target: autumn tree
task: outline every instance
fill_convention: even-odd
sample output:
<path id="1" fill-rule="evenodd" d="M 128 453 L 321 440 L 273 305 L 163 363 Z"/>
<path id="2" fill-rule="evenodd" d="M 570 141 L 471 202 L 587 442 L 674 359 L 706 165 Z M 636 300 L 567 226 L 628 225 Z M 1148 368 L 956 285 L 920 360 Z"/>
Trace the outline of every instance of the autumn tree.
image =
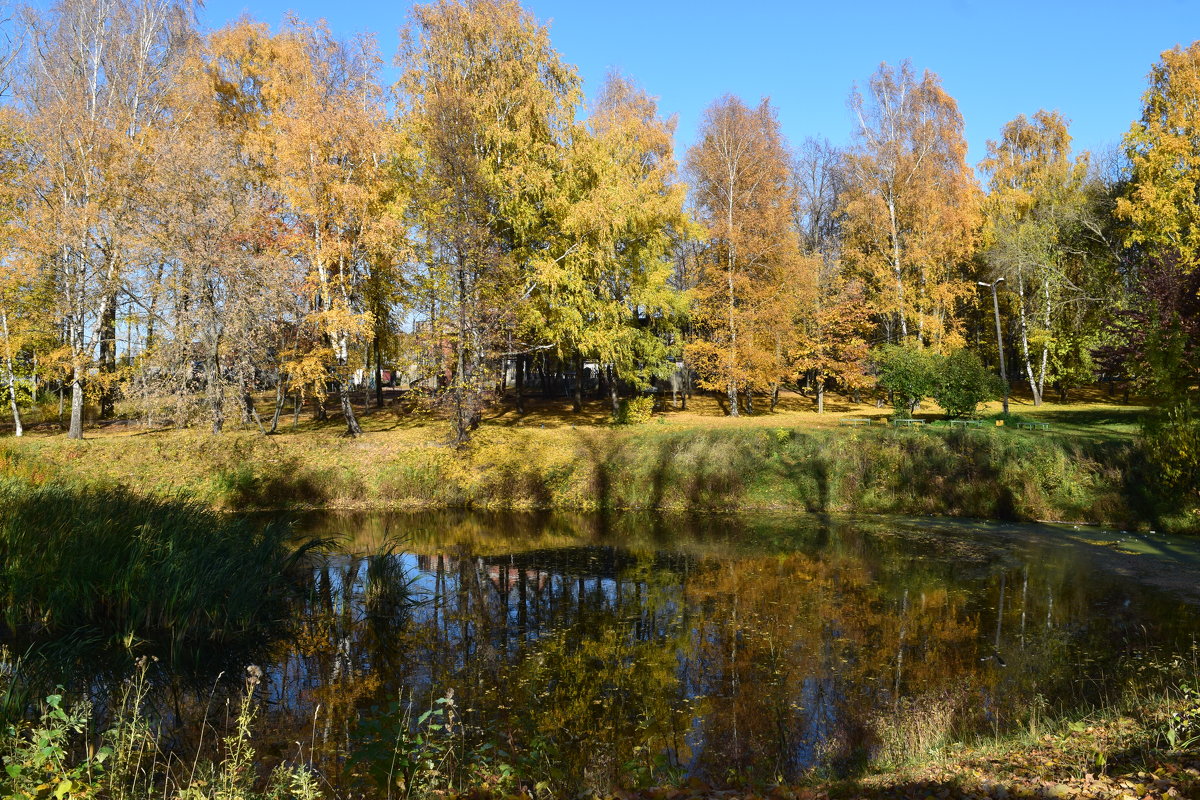
<path id="1" fill-rule="evenodd" d="M 1028 119 L 1022 114 L 1004 126 L 1000 141 L 989 141 L 987 155 L 979 167 L 989 178 L 989 193 L 985 202 L 987 251 L 985 258 L 991 269 L 987 281 L 1003 276 L 1015 293 L 1020 351 L 1035 406 L 1041 404 L 1056 342 L 1069 339 L 1069 332 L 1061 330 L 1061 312 L 1080 291 L 1081 281 L 1073 273 L 1074 262 L 1080 253 L 1075 240 L 1089 211 L 1086 180 L 1088 167 L 1087 154 L 1072 159 L 1067 121 L 1058 113 L 1041 110 Z"/>
<path id="2" fill-rule="evenodd" d="M 834 380 L 843 391 L 855 393 L 870 384 L 867 368 L 872 311 L 862 280 L 849 272 L 842 256 L 842 217 L 839 210 L 844 186 L 843 154 L 827 142 L 808 139 L 798 149 L 793 160 L 793 179 L 796 189 L 795 224 L 800 236 L 802 253 L 811 260 L 813 273 L 817 276 L 814 309 L 802 319 L 803 328 L 796 366 L 808 376 L 815 389 L 818 414 L 824 412 L 826 386 Z"/>
<path id="3" fill-rule="evenodd" d="M 455 440 L 463 443 L 479 422 L 487 394 L 499 381 L 498 370 L 511 333 L 525 322 L 523 308 L 537 281 L 532 262 L 541 256 L 550 234 L 544 198 L 556 192 L 555 178 L 579 96 L 578 76 L 551 47 L 548 31 L 513 0 L 442 1 L 414 8 L 412 21 L 405 30 L 399 57 L 400 120 L 412 157 L 412 220 L 421 270 L 413 276 L 414 306 L 425 311 L 420 324 L 430 352 L 439 355 L 443 397 L 450 406 Z"/>
<path id="4" fill-rule="evenodd" d="M 553 246 L 531 260 L 532 339 L 552 345 L 561 359 L 575 361 L 575 410 L 581 410 L 584 360 L 592 360 L 605 370 L 614 415 L 617 411 L 619 381 L 641 385 L 673 365 L 667 360 L 676 341 L 676 321 L 682 310 L 681 296 L 669 286 L 675 237 L 690 230 L 683 208 L 685 188 L 676 182 L 672 143 L 673 124 L 658 117 L 656 101 L 625 77 L 610 75 L 595 104 L 587 125 L 576 126 L 551 207 L 554 223 Z"/>
<path id="5" fill-rule="evenodd" d="M 13 109 L 6 107 L 0 110 L 0 358 L 3 364 L 3 391 L 7 394 L 16 437 L 24 435 L 20 410 L 18 382 L 14 363 L 23 343 L 17 320 L 28 317 L 9 313 L 18 307 L 27 312 L 34 293 L 24 276 L 14 244 L 21 207 L 25 200 L 21 193 L 22 177 L 25 166 L 21 157 L 21 120 Z M 20 40 L 16 37 L 8 7 L 0 6 L 0 99 L 8 95 L 14 62 L 20 51 Z"/>
<path id="6" fill-rule="evenodd" d="M 704 387 L 726 392 L 729 416 L 739 416 L 739 393 L 744 392 L 749 407 L 752 390 L 769 388 L 789 378 L 794 371 L 788 354 L 795 348 L 789 338 L 796 332 L 795 316 L 811 302 L 814 279 L 799 256 L 799 244 L 793 223 L 794 195 L 788 152 L 774 111 L 767 101 L 752 109 L 734 96 L 724 96 L 708 108 L 701 124 L 698 141 L 688 153 L 687 168 L 692 180 L 693 204 L 698 221 L 707 228 L 707 248 L 698 268 L 694 312 L 698 333 L 687 345 Z"/>
<path id="7" fill-rule="evenodd" d="M 1126 196 L 1118 200 L 1116 214 L 1129 223 L 1127 243 L 1143 247 L 1151 257 L 1177 259 L 1184 270 L 1191 271 L 1200 263 L 1200 161 L 1196 156 L 1196 143 L 1200 133 L 1200 44 L 1198 40 L 1185 49 L 1179 46 L 1164 52 L 1149 74 L 1149 85 L 1144 95 L 1142 117 L 1132 124 L 1124 140 L 1131 176 Z"/>
<path id="8" fill-rule="evenodd" d="M 72 400 L 69 438 L 83 438 L 84 383 L 92 366 L 100 361 L 102 405 L 111 403 L 111 384 L 103 378 L 114 373 L 116 309 L 136 247 L 144 175 L 155 154 L 148 146 L 151 134 L 167 110 L 164 99 L 180 65 L 179 52 L 191 36 L 191 5 L 168 0 L 135 3 L 129 0 L 63 0 L 44 13 L 28 12 L 29 49 L 16 96 L 28 118 L 29 188 L 36 199 L 30 203 L 23 246 L 31 258 L 49 273 L 48 279 L 56 288 L 56 305 L 68 354 Z"/>
<path id="9" fill-rule="evenodd" d="M 394 225 L 377 232 L 378 223 L 387 221 L 383 208 L 391 174 L 385 169 L 391 158 L 385 136 L 388 127 L 377 77 L 380 62 L 372 39 L 363 37 L 344 43 L 333 38 L 324 24 L 308 25 L 292 20 L 278 36 L 281 55 L 277 107 L 272 115 L 273 151 L 290 228 L 289 251 L 307 265 L 318 329 L 330 348 L 331 376 L 337 385 L 341 409 L 351 436 L 362 433 L 350 402 L 349 389 L 356 364 L 351 358 L 365 348 L 374 331 L 363 290 L 373 272 L 393 266 L 390 236 L 400 236 Z"/>
<path id="10" fill-rule="evenodd" d="M 965 159 L 966 150 L 961 113 L 934 73 L 926 71 L 919 79 L 907 61 L 896 68 L 883 63 L 870 80 L 865 95 L 856 88 L 848 101 L 856 121 L 854 144 L 845 157 L 843 209 L 845 216 L 845 257 L 869 287 L 887 341 L 900 341 L 910 336 L 938 347 L 951 346 L 960 338 L 955 306 L 970 293 L 972 283 L 964 279 L 964 269 L 975 251 L 979 224 L 979 192 Z"/>
<path id="11" fill-rule="evenodd" d="M 223 432 L 232 405 L 246 422 L 262 424 L 252 399 L 261 376 L 279 372 L 281 355 L 298 329 L 302 310 L 296 301 L 305 275 L 281 249 L 285 235 L 281 201 L 270 159 L 264 157 L 266 107 L 260 91 L 271 91 L 262 74 L 274 61 L 262 44 L 269 37 L 265 26 L 244 23 L 217 31 L 188 51 L 185 68 L 171 91 L 171 114 L 154 139 L 156 148 L 163 156 L 146 175 L 150 264 L 142 276 L 145 323 L 142 359 L 148 367 L 139 379 L 148 417 L 160 409 L 181 423 L 193 419 L 193 406 L 202 407 L 214 433 Z M 195 391 L 179 392 L 180 383 Z"/>

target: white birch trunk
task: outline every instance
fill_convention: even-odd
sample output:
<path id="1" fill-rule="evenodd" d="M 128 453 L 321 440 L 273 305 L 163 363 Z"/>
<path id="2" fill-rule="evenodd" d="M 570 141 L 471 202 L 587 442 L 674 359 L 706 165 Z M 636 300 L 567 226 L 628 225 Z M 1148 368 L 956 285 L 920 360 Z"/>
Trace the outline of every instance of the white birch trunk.
<path id="1" fill-rule="evenodd" d="M 10 400 L 11 411 L 14 423 L 14 436 L 19 437 L 23 436 L 23 428 L 16 393 L 16 383 L 14 373 L 10 338 L 6 311 L 0 308 L 0 323 L 4 340 L 5 362 Z"/>

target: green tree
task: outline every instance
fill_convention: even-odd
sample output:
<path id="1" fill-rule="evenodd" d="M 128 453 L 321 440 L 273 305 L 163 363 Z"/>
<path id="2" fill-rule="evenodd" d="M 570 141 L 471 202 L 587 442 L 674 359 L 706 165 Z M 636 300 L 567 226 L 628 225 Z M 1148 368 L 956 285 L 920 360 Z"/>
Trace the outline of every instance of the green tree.
<path id="1" fill-rule="evenodd" d="M 935 358 L 932 397 L 946 412 L 949 417 L 970 417 L 976 414 L 980 404 L 999 398 L 1003 391 L 999 378 L 986 367 L 974 351 L 962 348 L 944 356 Z"/>
<path id="2" fill-rule="evenodd" d="M 932 351 L 914 342 L 901 344 L 886 344 L 876 349 L 872 356 L 878 384 L 891 394 L 893 403 L 897 411 L 905 411 L 910 417 L 922 400 L 934 394 L 938 386 L 937 356 Z"/>

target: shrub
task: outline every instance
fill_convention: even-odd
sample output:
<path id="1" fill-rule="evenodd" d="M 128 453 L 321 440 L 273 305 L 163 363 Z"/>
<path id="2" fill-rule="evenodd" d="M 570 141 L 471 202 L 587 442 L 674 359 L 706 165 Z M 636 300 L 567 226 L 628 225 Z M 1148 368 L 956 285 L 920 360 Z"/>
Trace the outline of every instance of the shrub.
<path id="1" fill-rule="evenodd" d="M 1188 404 L 1178 404 L 1150 418 L 1144 428 L 1141 440 L 1142 454 L 1147 466 L 1147 486 L 1153 487 L 1154 499 L 1161 510 L 1176 515 L 1179 519 L 1167 521 L 1171 527 L 1192 528 L 1200 518 L 1200 419 Z"/>
<path id="2" fill-rule="evenodd" d="M 637 424 L 649 421 L 652 416 L 654 405 L 654 400 L 650 395 L 621 399 L 616 418 L 617 424 Z"/>
<path id="3" fill-rule="evenodd" d="M 900 345 L 885 345 L 875 350 L 872 357 L 879 385 L 892 394 L 896 411 L 906 411 L 910 416 L 922 399 L 933 394 L 937 385 L 937 356 L 918 345 L 904 344 Z"/>
<path id="4" fill-rule="evenodd" d="M 980 404 L 997 398 L 1003 393 L 999 378 L 990 372 L 974 352 L 966 349 L 960 349 L 945 357 L 936 357 L 935 379 L 932 396 L 950 417 L 974 416 Z"/>

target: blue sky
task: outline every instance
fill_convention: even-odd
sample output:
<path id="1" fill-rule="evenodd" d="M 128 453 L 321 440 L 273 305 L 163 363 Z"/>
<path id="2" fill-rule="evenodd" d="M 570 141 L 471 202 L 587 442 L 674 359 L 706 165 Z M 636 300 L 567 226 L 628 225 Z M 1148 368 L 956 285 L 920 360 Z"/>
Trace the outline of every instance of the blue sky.
<path id="1" fill-rule="evenodd" d="M 678 115 L 677 145 L 688 147 L 703 109 L 715 98 L 730 91 L 752 102 L 768 95 L 778 110 L 786 136 L 796 144 L 809 135 L 847 143 L 852 125 L 845 101 L 854 83 L 863 84 L 880 63 L 910 59 L 916 68 L 937 72 L 963 112 L 972 165 L 984 156 L 986 144 L 1011 117 L 1043 108 L 1060 110 L 1071 121 L 1077 148 L 1097 149 L 1116 144 L 1138 112 L 1148 70 L 1163 49 L 1200 39 L 1200 1 L 1159 0 L 1137 3 L 1106 0 L 1055 2 L 940 0 L 936 2 L 699 2 L 526 0 L 525 6 L 550 27 L 553 44 L 566 60 L 578 66 L 590 95 L 610 68 L 620 68 L 660 99 L 662 111 Z M 206 26 L 217 27 L 243 13 L 274 24 L 290 9 L 305 19 L 325 18 L 339 36 L 366 30 L 375 33 L 389 61 L 411 3 L 356 0 L 335 4 L 305 0 L 208 0 L 202 19 Z"/>

